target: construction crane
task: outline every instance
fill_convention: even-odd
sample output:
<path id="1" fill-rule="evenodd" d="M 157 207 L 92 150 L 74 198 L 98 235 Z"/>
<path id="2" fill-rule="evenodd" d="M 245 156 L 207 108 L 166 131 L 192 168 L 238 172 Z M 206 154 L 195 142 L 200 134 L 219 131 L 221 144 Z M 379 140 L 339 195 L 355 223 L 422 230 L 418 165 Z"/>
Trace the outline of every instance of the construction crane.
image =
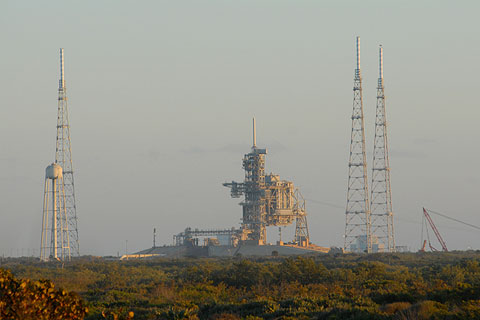
<path id="1" fill-rule="evenodd" d="M 445 241 L 444 241 L 435 225 L 429 214 L 425 208 L 423 208 L 424 220 L 427 220 L 435 235 L 442 247 L 442 251 L 447 252 L 448 252 L 448 250 Z M 433 251 L 438 251 L 437 249 L 432 246 L 429 237 L 428 228 L 425 222 L 423 222 L 422 225 L 422 237 L 423 243 L 422 248 L 418 251 L 423 252 L 425 252 L 425 248 L 427 243 L 427 240 L 423 240 L 423 224 L 425 224 L 425 228 L 428 241 L 429 248 Z"/>
<path id="2" fill-rule="evenodd" d="M 423 240 L 423 244 L 420 250 L 418 251 L 421 252 L 425 252 L 426 244 L 427 244 L 427 240 L 425 240 L 427 239 Z"/>

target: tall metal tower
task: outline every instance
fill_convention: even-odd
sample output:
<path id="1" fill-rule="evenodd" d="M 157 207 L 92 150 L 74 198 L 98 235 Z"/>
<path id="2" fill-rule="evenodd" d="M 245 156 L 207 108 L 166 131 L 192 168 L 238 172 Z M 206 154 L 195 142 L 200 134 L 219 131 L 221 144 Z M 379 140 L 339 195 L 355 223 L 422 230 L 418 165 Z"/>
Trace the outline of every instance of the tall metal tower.
<path id="1" fill-rule="evenodd" d="M 75 256 L 79 256 L 79 241 L 77 225 L 77 221 L 75 197 L 74 178 L 72 160 L 70 133 L 70 128 L 68 116 L 67 99 L 64 74 L 64 51 L 62 47 L 60 50 L 60 76 L 58 94 L 58 104 L 57 127 L 55 163 L 63 169 L 63 187 L 65 195 L 65 209 L 68 226 L 68 234 L 70 245 L 71 255 Z"/>
<path id="2" fill-rule="evenodd" d="M 266 243 L 266 211 L 265 194 L 261 191 L 265 189 L 265 156 L 268 150 L 256 148 L 256 133 L 255 118 L 253 118 L 253 144 L 250 152 L 244 156 L 243 163 L 243 167 L 245 170 L 245 202 L 243 205 L 243 216 L 242 223 L 243 239 L 251 239 L 257 244 L 262 245 Z"/>
<path id="3" fill-rule="evenodd" d="M 295 190 L 294 197 L 295 201 L 294 206 L 294 211 L 296 215 L 295 242 L 302 246 L 308 246 L 310 242 L 309 232 L 308 227 L 307 221 L 305 204 L 305 200 L 302 195 L 298 189 Z"/>
<path id="4" fill-rule="evenodd" d="M 346 220 L 344 240 L 344 249 L 347 251 L 362 252 L 372 252 L 371 226 L 370 215 L 368 187 L 367 182 L 367 168 L 365 148 L 364 115 L 363 111 L 362 82 L 360 67 L 360 38 L 356 37 L 356 52 L 357 56 L 353 90 L 354 94 L 353 102 L 352 125 L 349 165 L 349 171 L 346 212 Z"/>
<path id="5" fill-rule="evenodd" d="M 372 237 L 378 240 L 378 249 L 374 251 L 395 252 L 395 245 L 393 216 L 390 177 L 389 156 L 388 151 L 387 128 L 383 74 L 383 49 L 380 45 L 379 52 L 379 73 L 377 93 L 375 132 L 372 174 L 371 197 L 371 227 Z"/>

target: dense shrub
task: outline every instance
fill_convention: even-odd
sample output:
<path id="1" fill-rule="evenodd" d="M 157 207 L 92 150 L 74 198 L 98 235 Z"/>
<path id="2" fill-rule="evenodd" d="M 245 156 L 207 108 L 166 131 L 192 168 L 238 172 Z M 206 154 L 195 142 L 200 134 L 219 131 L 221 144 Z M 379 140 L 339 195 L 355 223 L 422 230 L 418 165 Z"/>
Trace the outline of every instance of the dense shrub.
<path id="1" fill-rule="evenodd" d="M 72 319 L 82 319 L 88 310 L 77 295 L 61 289 L 55 289 L 53 283 L 47 280 L 43 281 L 32 281 L 23 279 L 17 279 L 8 271 L 0 269 L 0 319 L 21 319 L 26 320 L 33 319 L 62 319 L 67 320 Z"/>
<path id="2" fill-rule="evenodd" d="M 457 252 L 453 253 L 442 253 L 349 255 L 300 257 L 228 258 L 164 259 L 124 261 L 105 261 L 101 259 L 80 259 L 67 264 L 62 268 L 56 263 L 40 263 L 33 260 L 0 260 L 2 267 L 10 269 L 19 278 L 33 280 L 17 280 L 8 272 L 2 270 L 2 288 L 15 288 L 9 291 L 2 289 L 1 312 L 8 312 L 5 292 L 16 292 L 16 304 L 27 310 L 23 314 L 1 313 L 0 318 L 13 319 L 66 319 L 73 310 L 72 319 L 118 319 L 225 319 L 386 319 L 480 319 L 480 252 Z M 90 311 L 85 315 L 85 306 L 76 295 L 54 288 L 52 283 L 69 291 L 76 291 Z M 27 294 L 28 289 L 35 292 L 34 296 L 43 297 L 37 301 Z M 51 299 L 56 298 L 63 302 L 54 304 Z M 68 303 L 72 303 L 74 309 L 67 309 Z M 49 295 L 42 295 L 43 290 L 47 290 Z M 53 282 L 38 280 L 47 279 Z M 15 304 L 9 301 L 8 306 Z"/>

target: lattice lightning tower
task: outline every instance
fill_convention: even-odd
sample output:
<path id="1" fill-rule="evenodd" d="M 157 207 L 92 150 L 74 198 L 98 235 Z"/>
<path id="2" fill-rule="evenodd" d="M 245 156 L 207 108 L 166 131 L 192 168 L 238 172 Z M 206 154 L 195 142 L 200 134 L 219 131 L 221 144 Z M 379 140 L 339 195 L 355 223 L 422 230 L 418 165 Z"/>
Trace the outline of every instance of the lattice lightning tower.
<path id="1" fill-rule="evenodd" d="M 360 68 L 360 38 L 356 37 L 356 51 L 357 57 L 353 89 L 354 95 L 353 102 L 352 125 L 349 165 L 349 172 L 346 213 L 346 222 L 344 240 L 344 248 L 346 251 L 365 252 L 372 253 L 372 243 L 371 239 L 369 198 L 367 180 L 367 168 L 365 148 L 364 116 L 363 111 L 362 82 Z"/>
<path id="2" fill-rule="evenodd" d="M 384 89 L 383 76 L 383 49 L 380 45 L 379 52 L 379 73 L 377 93 L 375 132 L 372 173 L 371 196 L 371 228 L 372 236 L 378 240 L 378 251 L 391 252 L 395 252 L 394 230 L 392 204 L 390 177 L 389 156 L 388 151 L 387 126 Z"/>
<path id="3" fill-rule="evenodd" d="M 70 128 L 68 116 L 67 99 L 64 74 L 64 56 L 63 47 L 60 50 L 60 76 L 58 94 L 58 106 L 57 129 L 56 146 L 55 163 L 61 166 L 63 170 L 63 178 L 65 197 L 65 207 L 68 225 L 71 253 L 74 256 L 79 256 L 79 241 L 77 225 L 76 204 L 75 199 L 74 176 L 73 171 L 71 145 L 70 134 Z"/>

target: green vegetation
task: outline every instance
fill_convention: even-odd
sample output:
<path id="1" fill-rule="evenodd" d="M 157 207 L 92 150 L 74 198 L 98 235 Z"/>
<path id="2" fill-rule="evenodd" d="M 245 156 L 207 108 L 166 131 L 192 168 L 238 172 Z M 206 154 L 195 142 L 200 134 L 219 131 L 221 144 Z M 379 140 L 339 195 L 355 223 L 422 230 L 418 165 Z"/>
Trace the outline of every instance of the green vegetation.
<path id="1" fill-rule="evenodd" d="M 288 258 L 272 257 L 257 259 L 236 258 L 224 259 L 167 259 L 123 261 L 105 261 L 101 259 L 81 259 L 62 266 L 54 263 L 44 264 L 34 261 L 6 260 L 0 267 L 11 270 L 17 277 L 35 280 L 48 279 L 65 290 L 76 292 L 82 297 L 89 309 L 86 319 L 148 319 L 368 319 L 480 319 L 480 252 L 457 252 L 453 253 L 429 253 L 320 256 Z M 0 287 L 0 303 L 4 306 L 4 287 Z M 63 290 L 56 290 L 57 297 L 64 297 Z M 47 285 L 49 282 L 26 282 Z M 75 303 L 82 311 L 80 301 Z M 67 294 L 73 300 L 75 295 Z"/>
<path id="2" fill-rule="evenodd" d="M 47 280 L 38 281 L 22 280 L 18 280 L 8 271 L 0 269 L 0 319 L 21 319 L 25 320 L 60 319 L 68 320 L 83 319 L 88 309 L 84 307 L 82 302 L 76 294 L 66 292 L 65 290 L 56 290 L 53 284 Z"/>

